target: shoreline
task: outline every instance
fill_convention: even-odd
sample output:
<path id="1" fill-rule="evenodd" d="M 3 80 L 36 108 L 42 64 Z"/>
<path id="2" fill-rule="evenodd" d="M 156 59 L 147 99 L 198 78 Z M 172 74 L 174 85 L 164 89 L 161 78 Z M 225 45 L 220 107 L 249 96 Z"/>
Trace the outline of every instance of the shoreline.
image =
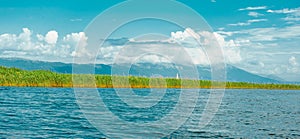
<path id="1" fill-rule="evenodd" d="M 149 89 L 153 88 L 158 89 L 220 89 L 241 90 L 296 90 L 294 91 L 300 90 L 300 89 L 290 88 L 260 88 L 242 87 L 235 87 L 227 88 L 229 87 L 223 88 L 217 88 L 205 87 L 197 88 L 187 87 L 183 88 L 179 87 L 166 87 L 168 88 L 162 87 L 128 87 L 124 86 L 110 87 L 101 87 L 81 86 L 26 86 L 8 85 L 0 85 L 0 87 L 4 87 L 25 88 L 70 88 L 68 89 L 77 88 L 93 88 L 100 89 L 112 89 L 116 88 L 121 89 L 130 89 L 128 88 L 135 89 Z"/>

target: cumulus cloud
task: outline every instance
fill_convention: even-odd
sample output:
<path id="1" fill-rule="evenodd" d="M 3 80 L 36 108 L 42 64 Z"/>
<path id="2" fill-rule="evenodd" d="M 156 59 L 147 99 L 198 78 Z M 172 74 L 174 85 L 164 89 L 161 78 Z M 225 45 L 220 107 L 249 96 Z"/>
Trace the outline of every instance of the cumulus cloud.
<path id="1" fill-rule="evenodd" d="M 45 39 L 46 42 L 50 44 L 56 44 L 58 37 L 58 33 L 56 31 L 52 30 L 53 31 L 50 31 L 46 34 Z"/>
<path id="2" fill-rule="evenodd" d="M 179 52 L 181 54 L 179 59 L 177 59 L 179 63 L 184 64 L 189 61 L 195 64 L 206 65 L 212 64 L 206 52 L 209 48 L 203 46 L 210 45 L 218 45 L 220 49 L 224 52 L 225 62 L 230 63 L 236 63 L 242 60 L 239 50 L 239 44 L 237 44 L 232 40 L 228 40 L 223 37 L 225 36 L 215 32 L 201 31 L 197 31 L 190 28 L 186 28 L 186 29 L 182 31 L 170 32 L 171 37 L 164 40 L 159 40 L 155 41 L 153 40 L 145 41 L 147 40 L 131 39 L 126 39 L 127 43 L 126 44 L 120 43 L 115 44 L 115 43 L 104 46 L 100 48 L 100 52 L 98 56 L 97 61 L 108 64 L 113 63 L 117 56 L 123 64 L 130 60 L 132 56 L 138 53 L 142 54 L 146 52 L 158 52 L 164 54 L 169 54 L 178 56 Z M 166 59 L 161 58 L 156 55 L 150 55 L 139 59 L 144 62 L 157 63 L 167 63 Z M 123 41 L 121 37 L 120 41 L 116 40 L 111 40 L 114 42 L 118 42 Z M 175 57 L 170 57 L 171 60 Z M 184 58 L 183 54 L 186 54 Z"/>
<path id="3" fill-rule="evenodd" d="M 233 38 L 235 43 L 240 45 L 240 51 L 242 58 L 242 62 L 236 63 L 236 66 L 256 74 L 265 75 L 274 75 L 278 76 L 283 79 L 290 81 L 299 81 L 300 73 L 300 67 L 297 55 L 299 55 L 300 50 L 299 48 L 300 26 L 296 24 L 283 27 L 256 28 L 234 31 L 230 31 L 232 36 L 228 38 Z"/>
<path id="4" fill-rule="evenodd" d="M 289 59 L 289 64 L 293 66 L 297 66 L 298 64 L 295 57 L 293 56 L 292 55 Z"/>
<path id="5" fill-rule="evenodd" d="M 296 73 L 299 74 L 300 70 L 300 68 L 297 61 L 296 57 L 292 56 L 289 58 L 289 62 L 290 66 L 288 66 L 287 71 L 292 73 Z"/>
<path id="6" fill-rule="evenodd" d="M 74 33 L 68 34 L 63 38 L 63 42 L 66 43 L 65 46 L 66 47 L 68 48 L 72 47 L 76 47 L 76 50 L 74 49 L 71 54 L 71 56 L 78 57 L 85 57 L 83 56 L 89 57 L 90 55 L 91 54 L 87 51 L 86 47 L 87 45 L 87 41 L 88 37 L 87 37 L 84 32 L 80 32 L 78 33 Z"/>
<path id="7" fill-rule="evenodd" d="M 238 46 L 240 45 L 236 43 L 232 40 L 225 40 L 224 36 L 216 32 L 200 31 L 198 32 L 193 30 L 189 28 L 188 28 L 183 31 L 172 32 L 171 35 L 171 40 L 175 40 L 179 42 L 183 42 L 183 44 L 187 44 L 185 46 L 185 50 L 191 55 L 193 60 L 195 64 L 200 64 L 205 65 L 210 64 L 210 62 L 204 47 L 203 48 L 199 47 L 199 43 L 201 47 L 201 45 L 219 45 L 223 51 L 226 63 L 233 63 L 240 62 L 241 58 Z M 188 39 L 188 44 L 187 42 Z M 195 47 L 190 47 L 193 46 Z"/>
<path id="8" fill-rule="evenodd" d="M 218 33 L 217 32 L 213 32 L 203 31 L 197 32 L 191 29 L 191 28 L 187 28 L 183 31 L 181 31 L 171 32 L 171 38 L 169 39 L 176 41 L 183 42 L 187 42 L 188 39 L 189 43 L 193 43 L 200 42 L 198 43 L 203 44 L 207 43 L 207 41 L 212 40 L 217 40 L 218 43 L 222 46 L 235 46 L 233 40 L 225 41 L 224 37 Z"/>
<path id="9" fill-rule="evenodd" d="M 200 35 L 190 28 L 187 28 L 183 31 L 171 32 L 171 38 L 174 40 L 181 41 L 185 41 L 187 39 L 200 39 Z"/>
<path id="10" fill-rule="evenodd" d="M 111 64 L 125 47 L 132 47 L 131 51 L 127 52 L 120 56 L 123 62 L 130 60 L 131 54 L 135 54 L 140 52 L 157 51 L 164 53 L 170 53 L 174 56 L 168 59 L 155 55 L 149 55 L 141 58 L 141 61 L 154 63 L 169 62 L 169 59 L 175 59 L 184 65 L 190 59 L 194 64 L 209 65 L 211 63 L 207 55 L 207 47 L 201 47 L 207 45 L 219 45 L 224 54 L 225 62 L 231 64 L 239 66 L 258 74 L 275 74 L 286 79 L 291 79 L 294 77 L 286 77 L 287 73 L 291 73 L 299 75 L 300 71 L 299 61 L 297 56 L 300 51 L 295 47 L 290 49 L 286 46 L 298 46 L 300 41 L 292 42 L 299 39 L 300 35 L 300 25 L 294 25 L 281 28 L 258 28 L 227 32 L 223 30 L 216 32 L 199 31 L 188 28 L 184 30 L 169 33 L 171 36 L 165 40 L 152 40 L 148 41 L 136 39 L 126 39 L 122 38 L 113 40 L 107 39 L 106 46 L 101 47 L 100 52 L 97 59 L 97 63 Z M 44 34 L 34 34 L 29 28 L 23 28 L 21 32 L 16 34 L 0 34 L 0 55 L 3 57 L 15 57 L 49 61 L 72 62 L 72 57 L 84 57 L 88 56 L 92 53 L 86 49 L 88 37 L 84 32 L 72 33 L 60 37 L 54 29 Z M 279 39 L 288 39 L 285 44 L 279 47 L 278 43 L 274 41 Z M 267 21 L 264 19 L 253 19 L 247 21 L 251 23 Z M 276 50 L 285 57 L 274 57 Z M 257 54 L 253 52 L 264 52 L 264 54 Z M 175 45 L 179 43 L 183 49 Z M 182 56 L 183 53 L 187 53 L 188 55 Z M 266 49 L 271 46 L 273 49 Z M 296 55 L 291 57 L 291 54 Z M 273 43 L 276 45 L 271 45 Z"/>
<path id="11" fill-rule="evenodd" d="M 27 28 L 23 28 L 22 31 L 19 35 L 13 34 L 4 34 L 0 35 L 0 49 L 4 49 L 19 50 L 30 50 L 31 48 L 31 38 L 32 32 Z"/>
<path id="12" fill-rule="evenodd" d="M 86 43 L 87 38 L 83 32 L 77 33 L 67 34 L 60 43 L 58 43 L 59 39 L 58 32 L 54 30 L 49 31 L 45 35 L 39 34 L 33 35 L 31 30 L 27 28 L 23 28 L 21 33 L 17 34 L 8 34 L 8 33 L 0 35 L 0 51 L 1 57 L 15 57 L 31 59 L 36 60 L 55 61 L 66 62 L 71 62 L 71 55 L 81 56 L 85 54 L 84 47 L 86 46 L 85 41 Z M 77 43 L 82 44 L 79 47 L 81 54 L 75 55 L 77 54 L 72 54 L 74 51 Z M 82 41 L 79 39 L 82 38 Z"/>

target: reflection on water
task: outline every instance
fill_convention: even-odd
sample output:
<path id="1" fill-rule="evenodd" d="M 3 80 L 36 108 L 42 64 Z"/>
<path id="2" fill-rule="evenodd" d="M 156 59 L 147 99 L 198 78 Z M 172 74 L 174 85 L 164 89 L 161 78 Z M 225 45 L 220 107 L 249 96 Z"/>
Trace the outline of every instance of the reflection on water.
<path id="1" fill-rule="evenodd" d="M 209 93 L 207 90 L 201 90 L 198 104 L 189 120 L 180 128 L 166 138 L 236 138 L 240 137 L 255 138 L 300 138 L 300 91 L 262 90 L 226 90 L 221 107 L 210 124 L 203 129 L 198 129 L 197 125 Z M 58 88 L 14 88 L 0 87 L 0 137 L 30 138 L 34 137 L 53 138 L 102 138 L 106 136 L 104 135 L 91 125 L 81 112 L 78 106 L 72 89 Z M 99 92 L 106 92 L 102 94 L 102 98 L 110 101 L 105 101 L 110 110 L 115 112 L 121 119 L 134 122 L 151 122 L 159 119 L 172 110 L 178 98 L 178 90 L 168 89 L 164 100 L 151 109 L 141 109 L 131 108 L 117 100 L 120 99 L 113 95 L 113 89 L 99 89 Z M 141 96 L 143 91 L 147 92 L 148 90 L 139 89 L 134 91 Z M 150 137 L 152 136 L 145 133 L 145 137 Z M 134 133 L 135 129 L 128 131 Z"/>

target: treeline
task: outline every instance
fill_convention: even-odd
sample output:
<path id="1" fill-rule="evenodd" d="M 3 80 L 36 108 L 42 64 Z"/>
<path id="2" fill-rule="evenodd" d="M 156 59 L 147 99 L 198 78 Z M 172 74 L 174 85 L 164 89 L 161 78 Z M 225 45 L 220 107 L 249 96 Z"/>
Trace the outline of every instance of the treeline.
<path id="1" fill-rule="evenodd" d="M 49 71 L 41 70 L 29 71 L 13 68 L 0 67 L 0 86 L 7 86 L 30 87 L 87 87 L 110 88 L 149 88 L 213 88 L 225 88 L 223 87 L 234 89 L 300 89 L 300 85 L 284 84 L 264 84 L 241 82 L 226 82 L 226 84 L 223 82 L 214 82 L 206 80 L 193 80 L 185 79 L 163 78 L 151 78 L 131 76 L 122 76 L 100 75 L 78 74 L 62 74 Z"/>

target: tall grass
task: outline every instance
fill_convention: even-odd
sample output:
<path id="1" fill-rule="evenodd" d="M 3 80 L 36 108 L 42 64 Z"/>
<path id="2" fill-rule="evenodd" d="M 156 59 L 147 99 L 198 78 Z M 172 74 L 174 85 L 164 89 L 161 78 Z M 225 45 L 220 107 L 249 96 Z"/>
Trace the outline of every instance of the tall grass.
<path id="1" fill-rule="evenodd" d="M 0 86 L 9 86 L 32 87 L 87 87 L 110 88 L 114 87 L 117 88 L 180 88 L 211 88 L 213 83 L 213 82 L 206 80 L 193 80 L 185 79 L 163 78 L 151 78 L 131 76 L 122 76 L 100 75 L 76 74 L 75 75 L 69 74 L 61 74 L 49 71 L 41 70 L 30 71 L 22 70 L 15 68 L 8 68 L 0 66 Z M 264 84 L 241 82 L 226 82 L 226 88 L 241 89 L 300 89 L 300 85 L 282 84 Z"/>

